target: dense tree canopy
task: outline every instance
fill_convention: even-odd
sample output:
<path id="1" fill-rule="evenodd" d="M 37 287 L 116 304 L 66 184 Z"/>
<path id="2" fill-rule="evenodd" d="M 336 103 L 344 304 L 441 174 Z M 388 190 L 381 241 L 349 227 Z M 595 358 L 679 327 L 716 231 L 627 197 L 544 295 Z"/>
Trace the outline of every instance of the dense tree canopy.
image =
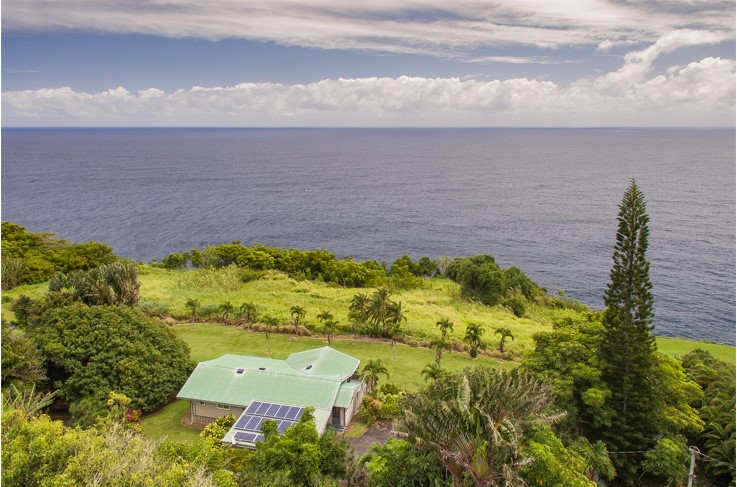
<path id="1" fill-rule="evenodd" d="M 85 243 L 74 244 L 58 238 L 52 233 L 30 233 L 22 226 L 9 222 L 2 222 L 2 284 L 4 289 L 9 289 L 17 285 L 43 282 L 58 272 L 71 272 L 77 270 L 88 270 L 103 264 L 109 264 L 117 260 L 110 246 L 92 241 Z"/>
<path id="2" fill-rule="evenodd" d="M 162 323 L 145 317 L 137 311 L 123 306 L 86 306 L 79 303 L 47 311 L 26 330 L 44 356 L 48 375 L 60 397 L 72 403 L 91 401 L 99 405 L 112 390 L 130 397 L 134 408 L 149 411 L 167 400 L 170 394 L 184 383 L 192 369 L 187 345 Z"/>

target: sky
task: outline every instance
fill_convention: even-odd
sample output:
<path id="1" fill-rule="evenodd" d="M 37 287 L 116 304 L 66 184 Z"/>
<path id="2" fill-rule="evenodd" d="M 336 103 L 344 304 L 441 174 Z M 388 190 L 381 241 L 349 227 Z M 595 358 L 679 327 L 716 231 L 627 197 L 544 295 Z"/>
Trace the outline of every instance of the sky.
<path id="1" fill-rule="evenodd" d="M 354 3 L 343 0 L 2 0 L 2 126 L 234 126 L 238 127 L 353 126 L 735 126 L 735 2 L 718 0 L 374 0 Z"/>

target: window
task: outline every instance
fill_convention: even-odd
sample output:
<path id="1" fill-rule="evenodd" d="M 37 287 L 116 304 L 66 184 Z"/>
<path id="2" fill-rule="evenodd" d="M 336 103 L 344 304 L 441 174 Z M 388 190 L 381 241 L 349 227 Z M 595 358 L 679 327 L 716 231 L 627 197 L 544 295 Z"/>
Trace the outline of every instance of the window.
<path id="1" fill-rule="evenodd" d="M 230 405 L 218 404 L 216 405 L 217 409 L 226 410 L 230 410 Z"/>

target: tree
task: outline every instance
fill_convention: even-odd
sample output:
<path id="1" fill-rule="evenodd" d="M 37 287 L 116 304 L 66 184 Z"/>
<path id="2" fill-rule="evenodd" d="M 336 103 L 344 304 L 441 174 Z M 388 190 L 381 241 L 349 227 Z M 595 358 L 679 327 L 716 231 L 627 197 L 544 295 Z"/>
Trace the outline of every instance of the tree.
<path id="1" fill-rule="evenodd" d="M 315 427 L 312 408 L 307 408 L 298 423 L 288 428 L 281 436 L 277 432 L 277 427 L 275 421 L 266 421 L 262 427 L 265 437 L 264 442 L 257 442 L 255 454 L 248 461 L 248 466 L 261 476 L 261 485 L 290 485 L 302 487 L 325 485 L 335 485 L 328 479 L 340 478 L 346 475 L 348 459 L 345 441 L 335 440 L 333 433 L 329 432 L 319 436 Z"/>
<path id="2" fill-rule="evenodd" d="M 440 367 L 437 363 L 429 363 L 424 366 L 421 372 L 421 374 L 425 381 L 431 380 L 435 381 L 446 371 Z"/>
<path id="3" fill-rule="evenodd" d="M 442 485 L 443 478 L 442 463 L 435 452 L 420 449 L 405 440 L 392 438 L 383 445 L 376 443 L 372 445 L 367 454 L 360 458 L 359 463 L 363 465 L 370 480 L 370 485 L 374 487 L 419 487 L 433 485 Z"/>
<path id="4" fill-rule="evenodd" d="M 510 339 L 514 340 L 514 337 L 510 329 L 505 327 L 500 327 L 495 330 L 495 334 L 499 334 L 501 336 L 500 340 L 499 349 L 500 353 L 505 353 L 504 347 L 504 343 L 506 338 L 510 338 Z"/>
<path id="5" fill-rule="evenodd" d="M 251 323 L 255 322 L 257 316 L 256 307 L 253 303 L 247 302 L 241 304 L 240 308 L 239 308 L 241 316 L 243 316 L 247 323 Z"/>
<path id="6" fill-rule="evenodd" d="M 278 321 L 276 318 L 269 316 L 264 316 L 262 320 L 265 326 L 265 334 L 267 341 L 267 354 L 271 354 L 270 341 L 270 337 L 271 331 L 273 327 L 278 326 Z"/>
<path id="7" fill-rule="evenodd" d="M 446 339 L 448 334 L 453 332 L 453 323 L 448 319 L 446 318 L 437 322 L 436 325 L 440 330 L 442 336 L 438 339 L 431 341 L 431 347 L 436 350 L 435 363 L 440 368 L 440 363 L 443 352 L 452 350 L 452 343 Z"/>
<path id="8" fill-rule="evenodd" d="M 221 304 L 218 308 L 223 314 L 223 321 L 225 325 L 229 324 L 227 320 L 229 315 L 234 312 L 234 307 L 231 303 L 230 301 L 226 301 L 226 302 Z"/>
<path id="9" fill-rule="evenodd" d="M 369 393 L 373 393 L 376 389 L 380 374 L 384 374 L 388 380 L 389 374 L 387 369 L 383 364 L 381 359 L 370 359 L 361 371 L 364 374 L 367 387 Z"/>
<path id="10" fill-rule="evenodd" d="M 374 337 L 380 337 L 385 329 L 386 321 L 391 300 L 390 299 L 390 291 L 386 288 L 382 288 L 377 290 L 372 294 L 367 313 L 368 320 L 372 323 L 373 327 L 372 333 Z"/>
<path id="11" fill-rule="evenodd" d="M 192 315 L 192 322 L 193 326 L 196 321 L 196 314 L 197 310 L 200 306 L 200 302 L 196 299 L 190 298 L 185 303 L 185 307 L 191 310 Z"/>
<path id="12" fill-rule="evenodd" d="M 43 357 L 33 342 L 21 332 L 11 329 L 5 320 L 1 320 L 2 334 L 0 342 L 1 350 L 0 356 L 1 360 L 0 375 L 3 389 L 13 385 L 22 389 L 29 386 L 34 387 L 43 383 L 46 379 L 43 363 Z"/>
<path id="13" fill-rule="evenodd" d="M 405 309 L 401 303 L 392 301 L 390 304 L 388 311 L 387 324 L 387 329 L 390 336 L 393 356 L 393 360 L 396 361 L 396 342 L 402 333 L 402 323 L 408 320 L 405 314 Z"/>
<path id="14" fill-rule="evenodd" d="M 368 318 L 369 297 L 364 293 L 358 293 L 352 297 L 349 308 L 349 318 L 351 322 L 352 329 L 355 341 L 357 334 L 357 327 L 364 326 Z"/>
<path id="15" fill-rule="evenodd" d="M 55 385 L 59 397 L 71 403 L 78 403 L 83 400 L 96 401 L 98 405 L 105 401 L 111 390 L 130 397 L 134 408 L 150 411 L 166 401 L 172 392 L 183 385 L 194 365 L 189 361 L 189 349 L 185 342 L 163 323 L 146 317 L 136 310 L 123 306 L 85 306 L 79 302 L 62 308 L 51 309 L 43 313 L 37 322 L 32 323 L 25 331 L 44 354 L 48 377 Z"/>
<path id="16" fill-rule="evenodd" d="M 337 322 L 331 318 L 330 318 L 323 321 L 323 334 L 328 341 L 329 346 L 331 346 L 332 342 L 337 326 Z"/>
<path id="17" fill-rule="evenodd" d="M 423 391 L 406 396 L 399 427 L 408 433 L 410 442 L 434 451 L 439 455 L 444 466 L 453 476 L 456 485 L 460 485 L 464 473 L 478 486 L 520 485 L 522 481 L 521 466 L 526 463 L 523 450 L 524 432 L 528 427 L 537 424 L 551 423 L 558 415 L 552 408 L 553 395 L 549 388 L 531 377 L 517 371 L 507 372 L 503 369 L 477 367 L 458 373 L 445 373 Z"/>
<path id="18" fill-rule="evenodd" d="M 64 273 L 58 273 L 49 280 L 49 299 L 53 300 L 55 295 L 62 295 L 64 299 L 68 298 L 79 301 L 90 306 L 97 305 L 124 305 L 133 307 L 138 304 L 140 286 L 137 269 L 134 264 L 117 262 L 103 265 L 84 271 L 80 270 Z"/>
<path id="19" fill-rule="evenodd" d="M 602 431 L 603 438 L 612 451 L 645 450 L 652 447 L 655 433 L 653 421 L 655 396 L 654 385 L 650 379 L 656 364 L 656 343 L 651 331 L 653 298 L 650 290 L 652 286 L 649 276 L 649 264 L 646 258 L 649 230 L 644 196 L 633 178 L 619 206 L 617 234 L 610 279 L 604 298 L 606 307 L 603 317 L 604 333 L 599 351 L 602 364 L 602 377 L 612 393 L 606 404 L 614 411 L 611 426 Z M 627 455 L 617 455 L 615 459 L 619 475 L 632 483 L 636 475 L 638 459 Z"/>
<path id="20" fill-rule="evenodd" d="M 302 307 L 298 305 L 295 305 L 290 308 L 290 313 L 293 318 L 293 320 L 295 331 L 295 335 L 299 337 L 299 326 L 300 322 L 306 315 L 306 310 Z"/>
<path id="21" fill-rule="evenodd" d="M 446 337 L 449 332 L 452 333 L 453 329 L 453 323 L 449 319 L 445 318 L 436 323 L 436 326 L 440 329 L 441 335 L 441 340 L 445 341 Z"/>
<path id="22" fill-rule="evenodd" d="M 470 355 L 473 359 L 477 356 L 479 347 L 481 346 L 481 338 L 485 331 L 481 325 L 474 323 L 470 323 L 467 327 L 465 335 L 464 340 L 469 343 L 470 347 Z"/>

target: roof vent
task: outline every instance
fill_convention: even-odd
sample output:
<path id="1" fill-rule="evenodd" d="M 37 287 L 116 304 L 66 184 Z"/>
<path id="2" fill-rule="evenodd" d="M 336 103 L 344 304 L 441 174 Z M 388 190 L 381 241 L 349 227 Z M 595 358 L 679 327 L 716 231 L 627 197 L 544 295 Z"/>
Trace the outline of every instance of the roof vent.
<path id="1" fill-rule="evenodd" d="M 237 369 L 236 373 L 239 374 L 243 374 L 244 370 L 243 368 L 238 368 L 240 369 Z"/>
<path id="2" fill-rule="evenodd" d="M 259 367 L 259 370 L 266 370 L 266 368 L 264 367 Z"/>
<path id="3" fill-rule="evenodd" d="M 312 368 L 312 365 L 309 365 L 304 369 L 308 370 Z"/>

